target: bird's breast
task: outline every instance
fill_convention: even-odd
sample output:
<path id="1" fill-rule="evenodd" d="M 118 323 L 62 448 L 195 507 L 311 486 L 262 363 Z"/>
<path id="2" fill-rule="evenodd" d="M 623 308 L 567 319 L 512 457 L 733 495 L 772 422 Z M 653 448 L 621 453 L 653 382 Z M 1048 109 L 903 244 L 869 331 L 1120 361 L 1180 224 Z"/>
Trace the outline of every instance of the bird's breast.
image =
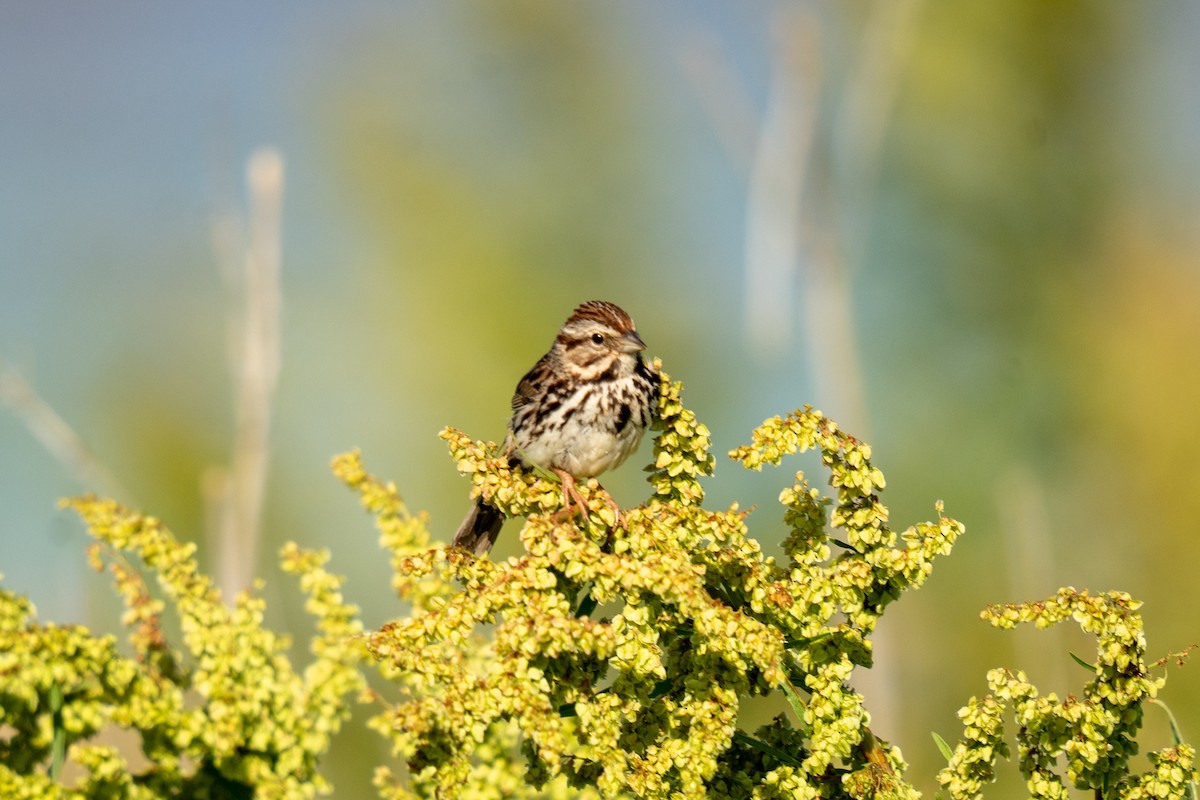
<path id="1" fill-rule="evenodd" d="M 511 426 L 514 439 L 524 460 L 543 469 L 559 469 L 581 478 L 596 476 L 619 465 L 637 448 L 649 419 L 648 402 L 645 389 L 632 379 L 578 385 L 571 390 L 548 393 L 541 403 L 532 403 L 515 414 Z"/>

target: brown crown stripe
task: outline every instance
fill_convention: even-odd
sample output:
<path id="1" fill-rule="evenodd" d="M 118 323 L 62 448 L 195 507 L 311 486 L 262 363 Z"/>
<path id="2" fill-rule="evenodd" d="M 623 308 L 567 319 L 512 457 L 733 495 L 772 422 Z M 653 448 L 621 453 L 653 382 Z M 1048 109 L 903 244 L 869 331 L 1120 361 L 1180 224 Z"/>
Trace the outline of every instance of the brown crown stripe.
<path id="1" fill-rule="evenodd" d="M 568 325 L 574 321 L 591 320 L 609 326 L 618 331 L 632 330 L 634 326 L 632 319 L 624 310 L 614 304 L 604 301 L 590 301 L 580 305 L 566 322 Z"/>

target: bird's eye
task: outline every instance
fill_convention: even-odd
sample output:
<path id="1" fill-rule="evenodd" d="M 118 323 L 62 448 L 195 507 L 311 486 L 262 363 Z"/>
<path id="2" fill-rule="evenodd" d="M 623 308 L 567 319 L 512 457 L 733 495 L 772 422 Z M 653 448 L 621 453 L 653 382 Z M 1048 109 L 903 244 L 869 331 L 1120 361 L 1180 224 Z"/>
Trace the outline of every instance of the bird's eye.
<path id="1" fill-rule="evenodd" d="M 594 344 L 599 345 L 604 343 L 604 335 L 597 333 L 591 335 L 591 340 Z"/>

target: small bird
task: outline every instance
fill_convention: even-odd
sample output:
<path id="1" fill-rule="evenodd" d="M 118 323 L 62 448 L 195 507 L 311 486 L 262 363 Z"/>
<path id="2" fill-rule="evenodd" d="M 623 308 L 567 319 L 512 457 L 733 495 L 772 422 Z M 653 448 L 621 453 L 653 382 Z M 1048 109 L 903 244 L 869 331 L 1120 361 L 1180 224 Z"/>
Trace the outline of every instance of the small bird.
<path id="1" fill-rule="evenodd" d="M 562 481 L 566 507 L 587 508 L 575 487 L 575 478 L 591 478 L 621 464 L 637 448 L 656 411 L 661 376 L 640 356 L 645 346 L 629 315 L 617 305 L 603 301 L 590 301 L 578 306 L 559 331 L 551 348 L 520 381 L 514 394 L 505 447 L 510 463 L 542 468 L 556 473 Z M 482 555 L 491 550 L 503 522 L 503 514 L 478 497 L 456 533 L 452 544 Z"/>

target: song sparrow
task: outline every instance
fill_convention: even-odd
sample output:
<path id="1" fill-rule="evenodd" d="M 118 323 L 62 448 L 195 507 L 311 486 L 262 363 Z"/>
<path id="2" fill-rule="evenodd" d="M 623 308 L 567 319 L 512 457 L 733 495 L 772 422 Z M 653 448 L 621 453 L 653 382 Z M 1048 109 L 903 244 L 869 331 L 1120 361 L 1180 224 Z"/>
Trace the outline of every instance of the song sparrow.
<path id="1" fill-rule="evenodd" d="M 561 328 L 551 348 L 520 381 L 514 395 L 505 448 L 513 464 L 531 465 L 555 472 L 562 479 L 565 504 L 585 508 L 573 479 L 594 477 L 619 465 L 635 450 L 656 409 L 660 375 L 643 361 L 640 352 L 646 348 L 627 312 L 605 301 L 589 301 L 579 306 Z M 452 544 L 482 555 L 491 549 L 503 521 L 502 513 L 478 498 L 456 533 Z"/>

